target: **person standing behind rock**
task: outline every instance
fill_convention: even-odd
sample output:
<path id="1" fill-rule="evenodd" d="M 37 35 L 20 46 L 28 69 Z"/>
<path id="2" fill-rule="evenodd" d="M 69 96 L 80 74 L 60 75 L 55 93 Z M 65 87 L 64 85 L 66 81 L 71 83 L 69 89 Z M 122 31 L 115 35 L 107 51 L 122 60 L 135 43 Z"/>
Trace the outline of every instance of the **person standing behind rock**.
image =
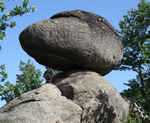
<path id="1" fill-rule="evenodd" d="M 46 70 L 47 69 L 44 73 L 43 76 L 46 80 L 46 83 L 50 83 L 52 79 L 53 75 L 53 73 L 54 72 L 50 71 L 50 67 L 46 66 Z"/>

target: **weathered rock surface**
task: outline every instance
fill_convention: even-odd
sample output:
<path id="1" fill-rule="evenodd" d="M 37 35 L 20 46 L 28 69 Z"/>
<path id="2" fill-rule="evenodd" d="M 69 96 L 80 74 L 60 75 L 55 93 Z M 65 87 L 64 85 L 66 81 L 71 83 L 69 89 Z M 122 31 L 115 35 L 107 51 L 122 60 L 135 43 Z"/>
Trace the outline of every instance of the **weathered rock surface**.
<path id="1" fill-rule="evenodd" d="M 61 70 L 67 70 L 79 68 L 86 68 L 94 71 L 102 75 L 105 75 L 111 71 L 121 61 L 123 54 L 123 46 L 117 32 L 105 18 L 89 12 L 77 10 L 73 11 L 68 11 L 59 13 L 53 16 L 49 19 L 40 21 L 33 24 L 29 26 L 21 33 L 19 38 L 22 48 L 31 56 L 38 62 L 43 65 L 52 67 L 53 68 Z"/>
<path id="2" fill-rule="evenodd" d="M 37 88 L 22 95 L 22 100 L 15 99 L 10 102 L 0 109 L 0 122 L 11 123 L 55 123 L 59 120 L 62 123 L 120 123 L 120 119 L 124 116 L 128 115 L 129 111 L 129 107 L 128 103 L 124 100 L 113 86 L 100 75 L 94 72 L 86 70 L 70 70 L 57 75 L 53 79 L 53 84 L 45 84 Z"/>
<path id="3" fill-rule="evenodd" d="M 10 102 L 6 105 L 0 109 L 0 122 L 6 121 L 4 122 L 6 123 L 56 123 L 57 120 L 61 121 L 61 123 L 80 123 L 81 116 L 82 112 L 82 109 L 77 105 L 71 101 L 62 96 L 61 97 L 61 92 L 59 90 L 55 85 L 50 84 L 47 84 L 43 85 L 39 88 L 28 92 L 24 94 L 23 93 L 22 100 L 15 99 Z"/>
<path id="4" fill-rule="evenodd" d="M 128 103 L 124 100 L 113 86 L 106 80 L 100 75 L 94 72 L 85 70 L 70 70 L 57 75 L 53 78 L 53 83 L 57 85 L 58 89 L 59 88 L 63 95 L 69 99 L 73 100 L 73 102 L 79 105 L 83 110 L 82 119 L 82 123 L 88 123 L 90 120 L 90 123 L 120 123 L 120 119 L 124 116 L 128 115 L 129 111 L 129 107 Z"/>

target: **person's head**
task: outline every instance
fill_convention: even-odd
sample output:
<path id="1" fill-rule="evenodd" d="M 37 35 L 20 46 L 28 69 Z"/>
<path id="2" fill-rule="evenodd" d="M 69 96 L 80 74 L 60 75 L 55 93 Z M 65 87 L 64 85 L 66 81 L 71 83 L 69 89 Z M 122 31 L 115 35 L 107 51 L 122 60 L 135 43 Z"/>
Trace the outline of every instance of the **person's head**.
<path id="1" fill-rule="evenodd" d="M 50 67 L 46 66 L 47 71 L 50 71 Z"/>

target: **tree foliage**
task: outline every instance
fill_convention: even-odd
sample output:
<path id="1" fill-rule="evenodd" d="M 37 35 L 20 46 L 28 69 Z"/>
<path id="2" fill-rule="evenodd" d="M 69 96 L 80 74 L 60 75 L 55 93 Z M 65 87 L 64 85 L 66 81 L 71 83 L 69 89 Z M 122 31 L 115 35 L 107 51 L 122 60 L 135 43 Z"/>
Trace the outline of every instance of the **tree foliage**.
<path id="1" fill-rule="evenodd" d="M 51 68 L 51 70 L 53 73 L 53 77 L 58 74 L 64 71 L 60 70 L 59 70 Z"/>
<path id="2" fill-rule="evenodd" d="M 7 14 L 3 14 L 6 8 L 5 4 L 3 0 L 0 0 L 0 9 L 1 13 L 0 22 L 0 40 L 4 40 L 2 39 L 6 36 L 5 32 L 7 27 L 14 28 L 12 27 L 16 26 L 16 22 L 14 21 L 8 21 L 11 20 L 13 17 L 18 16 L 22 16 L 24 14 L 29 14 L 31 10 L 33 13 L 36 9 L 36 7 L 32 6 L 28 7 L 29 1 L 30 0 L 23 0 L 22 5 L 20 6 L 16 5 L 13 9 L 13 10 L 7 12 Z M 1 47 L 0 45 L 0 49 L 1 51 Z"/>
<path id="3" fill-rule="evenodd" d="M 122 42 L 124 46 L 124 56 L 121 62 L 117 68 L 115 69 L 122 70 L 130 70 L 134 71 L 138 74 L 137 75 L 135 79 L 130 80 L 128 84 L 124 84 L 130 87 L 129 89 L 123 91 L 122 94 L 123 94 L 130 97 L 135 99 L 138 102 L 142 103 L 145 108 L 150 112 L 150 3 L 145 1 L 146 0 L 142 0 L 138 5 L 138 9 L 132 9 L 126 13 L 128 14 L 123 16 L 124 20 L 120 20 L 119 24 L 121 31 L 119 31 Z"/>
<path id="4" fill-rule="evenodd" d="M 40 79 L 40 78 L 42 75 L 41 71 L 38 69 L 39 70 L 35 70 L 35 67 L 32 62 L 31 64 L 29 59 L 27 64 L 21 61 L 20 62 L 19 70 L 22 71 L 22 74 L 18 75 L 20 74 L 15 75 L 17 76 L 17 81 L 16 81 L 19 86 L 20 84 L 22 88 L 23 86 L 23 92 L 26 92 L 36 88 L 38 86 L 42 83 L 43 79 Z"/>
<path id="5" fill-rule="evenodd" d="M 149 123 L 150 120 L 148 119 L 146 119 L 144 120 L 141 115 L 133 113 L 134 112 L 130 112 L 129 115 L 125 116 L 121 119 L 121 123 Z"/>
<path id="6" fill-rule="evenodd" d="M 35 88 L 41 84 L 43 80 L 44 79 L 40 79 L 40 78 L 42 74 L 40 70 L 36 70 L 34 65 L 33 64 L 32 62 L 31 64 L 29 59 L 27 63 L 27 64 L 21 61 L 20 62 L 19 70 L 22 72 L 19 76 L 19 74 L 16 75 L 17 77 L 16 85 L 12 84 L 8 81 L 4 81 L 7 79 L 7 75 L 4 70 L 5 70 L 5 66 L 1 66 L 1 73 L 3 74 L 0 74 L 1 76 L 1 80 L 0 82 L 5 82 L 5 84 L 4 85 L 0 85 L 0 92 L 1 100 L 5 100 L 7 103 L 13 99 L 17 97 L 21 98 L 21 94 L 22 94 Z"/>
<path id="7" fill-rule="evenodd" d="M 6 36 L 5 32 L 7 28 L 7 27 L 14 28 L 12 27 L 16 26 L 16 22 L 14 21 L 10 21 L 13 17 L 17 16 L 21 16 L 25 14 L 29 14 L 31 10 L 33 12 L 37 9 L 33 6 L 28 7 L 29 1 L 30 0 L 23 0 L 22 5 L 19 6 L 17 5 L 11 10 L 6 13 L 8 14 L 4 14 L 6 9 L 6 8 L 5 4 L 3 0 L 0 0 L 0 13 L 1 11 L 0 20 L 0 40 L 4 40 L 2 39 Z M 7 74 L 5 71 L 5 66 L 4 64 L 0 66 L 0 82 L 4 82 L 6 83 L 0 85 L 0 92 L 1 100 L 6 100 L 6 102 L 8 102 L 14 98 L 16 97 L 20 97 L 20 95 L 25 91 L 21 88 L 18 87 L 23 87 L 19 85 L 21 84 L 17 82 L 16 85 L 11 84 L 9 81 L 4 81 L 6 80 L 8 75 Z M 0 46 L 0 52 L 1 50 L 1 44 Z"/>

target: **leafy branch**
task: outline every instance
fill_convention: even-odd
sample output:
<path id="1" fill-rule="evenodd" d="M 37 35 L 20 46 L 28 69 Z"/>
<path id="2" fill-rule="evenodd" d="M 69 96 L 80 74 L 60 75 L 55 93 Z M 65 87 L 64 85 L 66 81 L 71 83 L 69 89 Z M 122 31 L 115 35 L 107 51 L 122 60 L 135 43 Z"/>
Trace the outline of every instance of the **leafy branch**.
<path id="1" fill-rule="evenodd" d="M 7 12 L 7 14 L 3 14 L 2 15 L 0 19 L 0 40 L 4 40 L 2 39 L 6 36 L 5 31 L 7 27 L 14 28 L 12 27 L 16 26 L 16 22 L 14 21 L 13 21 L 9 23 L 7 22 L 10 20 L 14 17 L 17 16 L 22 16 L 24 14 L 29 14 L 31 10 L 33 13 L 36 9 L 37 10 L 35 6 L 34 5 L 29 7 L 28 8 L 29 0 L 23 0 L 23 2 L 21 6 L 16 5 L 13 9 L 13 10 Z M 3 13 L 6 8 L 4 1 L 1 0 L 0 3 L 0 9 L 1 13 Z"/>

